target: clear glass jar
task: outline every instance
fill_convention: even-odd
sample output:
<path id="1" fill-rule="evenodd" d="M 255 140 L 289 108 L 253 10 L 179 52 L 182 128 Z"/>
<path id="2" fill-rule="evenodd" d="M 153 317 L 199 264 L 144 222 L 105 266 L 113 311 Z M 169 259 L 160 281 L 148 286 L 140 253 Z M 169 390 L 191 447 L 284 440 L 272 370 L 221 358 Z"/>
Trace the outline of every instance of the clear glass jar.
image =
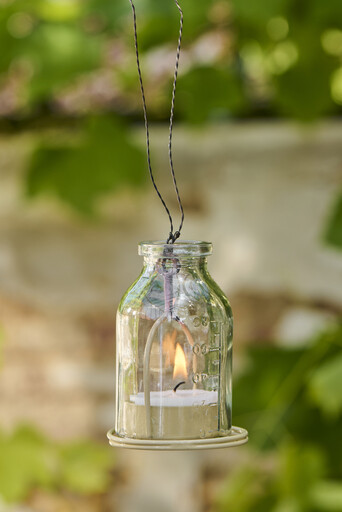
<path id="1" fill-rule="evenodd" d="M 123 438 L 161 440 L 202 439 L 229 435 L 231 426 L 232 376 L 232 339 L 233 325 L 232 310 L 226 297 L 211 277 L 207 269 L 207 257 L 212 251 L 212 244 L 205 242 L 183 241 L 170 245 L 160 242 L 142 242 L 139 246 L 139 254 L 145 258 L 142 273 L 122 298 L 117 314 L 116 401 L 116 415 L 115 434 Z"/>

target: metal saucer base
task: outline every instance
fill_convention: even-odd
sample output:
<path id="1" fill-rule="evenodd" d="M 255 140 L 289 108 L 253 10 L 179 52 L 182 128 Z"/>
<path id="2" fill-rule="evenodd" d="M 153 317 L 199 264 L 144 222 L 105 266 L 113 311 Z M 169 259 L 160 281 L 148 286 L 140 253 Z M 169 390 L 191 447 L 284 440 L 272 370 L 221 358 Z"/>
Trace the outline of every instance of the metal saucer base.
<path id="1" fill-rule="evenodd" d="M 245 429 L 237 427 L 233 427 L 227 436 L 213 438 L 201 439 L 173 440 L 156 440 L 140 439 L 126 438 L 118 436 L 112 428 L 107 434 L 107 437 L 111 446 L 116 447 L 145 450 L 162 450 L 167 451 L 178 450 L 213 449 L 235 447 L 247 443 L 248 439 L 248 433 Z"/>

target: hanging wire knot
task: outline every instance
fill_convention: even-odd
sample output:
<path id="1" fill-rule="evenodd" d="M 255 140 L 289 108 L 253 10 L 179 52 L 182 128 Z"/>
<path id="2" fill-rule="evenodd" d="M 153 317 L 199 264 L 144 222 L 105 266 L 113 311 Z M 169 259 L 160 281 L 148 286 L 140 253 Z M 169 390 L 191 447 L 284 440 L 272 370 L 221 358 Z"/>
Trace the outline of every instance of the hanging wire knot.
<path id="1" fill-rule="evenodd" d="M 173 236 L 173 243 L 175 243 L 175 241 L 179 238 L 181 234 L 180 231 L 176 231 Z"/>
<path id="2" fill-rule="evenodd" d="M 181 234 L 180 231 L 176 231 L 175 233 L 170 232 L 169 236 L 166 242 L 166 244 L 174 244 L 176 240 L 180 237 Z"/>
<path id="3" fill-rule="evenodd" d="M 168 239 L 166 240 L 166 244 L 174 243 L 173 242 L 173 236 L 174 236 L 172 232 L 170 232 L 169 235 Z"/>
<path id="4" fill-rule="evenodd" d="M 168 216 L 170 224 L 170 233 L 166 243 L 173 244 L 180 236 L 184 221 L 184 210 L 180 196 L 175 174 L 173 161 L 172 148 L 173 127 L 175 104 L 175 99 L 181 48 L 183 29 L 183 12 L 177 0 L 174 0 L 180 14 L 180 25 L 177 49 L 172 94 L 170 119 L 169 132 L 169 160 L 172 179 L 177 198 L 178 205 L 181 215 L 181 221 L 178 229 L 174 234 L 173 220 L 169 209 L 159 190 L 154 178 L 151 162 L 150 145 L 150 137 L 145 94 L 140 64 L 137 29 L 137 22 L 135 6 L 133 0 L 129 0 L 133 14 L 134 40 L 135 46 L 136 60 L 142 99 L 144 119 L 146 134 L 147 159 L 149 174 L 154 188 Z"/>

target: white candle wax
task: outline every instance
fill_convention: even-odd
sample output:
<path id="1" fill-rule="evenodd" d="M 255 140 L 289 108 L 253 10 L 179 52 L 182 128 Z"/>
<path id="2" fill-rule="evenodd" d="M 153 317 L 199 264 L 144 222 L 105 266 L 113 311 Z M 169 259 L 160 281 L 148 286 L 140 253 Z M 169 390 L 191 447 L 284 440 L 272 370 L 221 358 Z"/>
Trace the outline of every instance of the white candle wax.
<path id="1" fill-rule="evenodd" d="M 176 392 L 172 390 L 158 392 L 153 390 L 150 394 L 150 405 L 158 407 L 183 407 L 209 405 L 212 404 L 216 405 L 218 400 L 218 395 L 217 391 L 210 391 L 195 389 L 189 390 L 177 390 Z M 145 405 L 145 400 L 144 393 L 139 393 L 136 395 L 131 395 L 129 400 L 136 405 L 143 406 Z"/>
<path id="2" fill-rule="evenodd" d="M 193 389 L 191 390 L 164 391 L 158 392 L 154 391 L 150 393 L 151 430 L 153 439 L 195 439 L 203 437 L 215 437 L 218 433 L 218 392 Z M 144 392 L 129 396 L 131 400 L 124 403 L 124 427 L 125 435 L 129 437 L 147 438 L 146 423 L 146 414 Z"/>

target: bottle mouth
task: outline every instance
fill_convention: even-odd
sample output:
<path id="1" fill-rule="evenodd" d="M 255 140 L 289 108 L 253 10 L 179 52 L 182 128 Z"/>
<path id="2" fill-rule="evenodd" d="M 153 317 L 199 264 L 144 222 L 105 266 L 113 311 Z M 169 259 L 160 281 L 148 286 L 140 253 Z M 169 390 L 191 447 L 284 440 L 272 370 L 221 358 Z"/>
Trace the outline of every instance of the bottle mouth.
<path id="1" fill-rule="evenodd" d="M 139 255 L 145 256 L 166 257 L 180 257 L 184 258 L 201 257 L 209 256 L 212 252 L 212 243 L 203 241 L 193 241 L 184 240 L 173 243 L 175 244 L 166 244 L 165 241 L 144 241 L 139 243 L 138 250 Z"/>

